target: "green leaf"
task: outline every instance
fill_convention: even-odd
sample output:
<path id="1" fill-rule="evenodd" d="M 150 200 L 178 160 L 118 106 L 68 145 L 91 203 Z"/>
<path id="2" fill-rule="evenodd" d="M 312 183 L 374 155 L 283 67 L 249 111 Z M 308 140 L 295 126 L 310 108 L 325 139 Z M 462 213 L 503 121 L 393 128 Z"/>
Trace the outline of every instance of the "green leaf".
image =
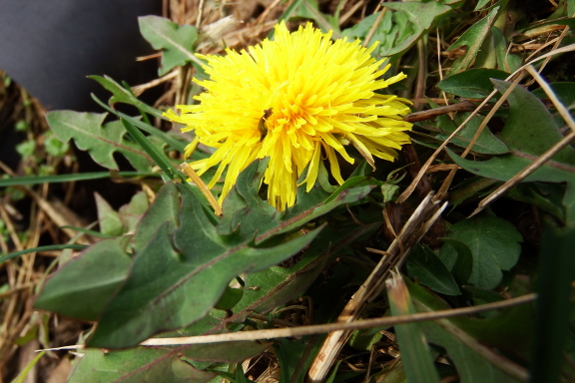
<path id="1" fill-rule="evenodd" d="M 167 383 L 205 383 L 217 376 L 213 373 L 200 370 L 192 366 L 190 361 L 217 362 L 237 363 L 258 354 L 270 346 L 251 342 L 230 342 L 226 343 L 173 347 L 139 347 L 122 351 L 87 350 L 83 357 L 75 365 L 69 377 L 68 383 L 107 383 L 111 382 L 134 383 L 148 382 Z"/>
<path id="2" fill-rule="evenodd" d="M 197 61 L 201 61 L 193 55 L 193 46 L 197 38 L 197 32 L 195 27 L 191 25 L 179 25 L 167 19 L 159 16 L 149 15 L 151 16 L 142 16 L 138 18 L 141 35 L 152 45 L 154 49 L 162 50 L 162 55 L 161 66 L 158 71 L 159 76 L 163 76 L 176 66 L 183 66 L 188 62 Z"/>
<path id="3" fill-rule="evenodd" d="M 498 137 L 506 143 L 511 151 L 510 154 L 494 157 L 487 161 L 474 161 L 460 158 L 448 149 L 447 150 L 451 158 L 460 166 L 473 174 L 502 181 L 507 181 L 526 167 L 539 156 L 563 138 L 551 115 L 537 97 L 521 87 L 516 87 L 508 97 L 510 107 L 508 119 L 503 130 Z M 575 150 L 568 146 L 558 153 L 549 161 L 526 178 L 523 182 L 537 181 L 556 182 L 567 182 L 567 188 L 563 200 L 563 204 L 566 208 L 566 222 L 575 222 Z M 499 92 L 504 93 L 512 84 L 497 80 L 492 80 Z"/>
<path id="4" fill-rule="evenodd" d="M 231 279 L 244 272 L 257 272 L 283 261 L 299 251 L 314 239 L 322 226 L 303 235 L 299 233 L 286 236 L 310 221 L 342 204 L 352 203 L 362 198 L 371 190 L 370 186 L 345 190 L 328 204 L 315 206 L 294 216 L 282 216 L 268 209 L 265 202 L 257 197 L 257 187 L 262 173 L 260 163 L 256 161 L 241 173 L 232 195 L 244 195 L 243 203 L 224 203 L 224 216 L 237 216 L 240 209 L 254 213 L 244 215 L 239 225 L 226 223 L 233 230 L 221 230 L 212 223 L 195 197 L 184 185 L 177 185 L 182 197 L 178 229 L 173 233 L 169 222 L 156 222 L 160 227 L 152 238 L 136 254 L 129 278 L 105 309 L 95 333 L 89 342 L 90 346 L 113 348 L 133 345 L 160 331 L 182 327 L 200 319 L 216 304 Z M 242 226 L 259 228 L 259 231 L 242 230 Z M 167 197 L 167 204 L 172 207 L 174 201 Z M 241 189 L 249 184 L 253 185 L 248 189 Z"/>
<path id="5" fill-rule="evenodd" d="M 158 192 L 154 201 L 142 218 L 138 224 L 134 239 L 134 249 L 138 254 L 153 237 L 160 226 L 165 223 L 169 225 L 167 229 L 171 234 L 179 224 L 178 215 L 180 206 L 179 193 L 177 188 L 173 181 L 164 185 Z"/>
<path id="6" fill-rule="evenodd" d="M 183 153 L 187 144 L 181 141 L 169 134 L 145 122 L 138 118 L 132 117 L 116 110 L 111 107 L 100 100 L 93 94 L 91 94 L 92 99 L 102 107 L 102 108 L 115 115 L 120 119 L 126 120 L 143 131 L 151 135 L 157 137 L 161 141 L 182 153 Z"/>
<path id="7" fill-rule="evenodd" d="M 564 106 L 568 109 L 572 111 L 575 107 L 575 82 L 558 82 L 549 84 L 552 89 L 554 93 Z M 542 88 L 538 88 L 532 92 L 533 95 L 542 98 L 549 98 L 545 92 Z"/>
<path id="8" fill-rule="evenodd" d="M 565 359 L 564 348 L 567 338 L 572 337 L 571 330 L 570 312 L 572 308 L 571 295 L 572 291 L 571 284 L 575 277 L 575 264 L 573 254 L 575 246 L 575 228 L 567 228 L 560 230 L 548 223 L 546 227 L 540 253 L 540 270 L 536 318 L 535 341 L 533 346 L 532 365 L 532 382 L 555 382 L 560 381 L 562 361 Z"/>
<path id="9" fill-rule="evenodd" d="M 47 153 L 51 155 L 56 157 L 65 155 L 69 149 L 69 145 L 66 143 L 64 143 L 54 136 L 52 131 L 48 131 L 44 136 L 44 145 Z"/>
<path id="10" fill-rule="evenodd" d="M 471 69 L 458 73 L 452 75 L 439 82 L 437 85 L 438 88 L 448 93 L 461 97 L 475 99 L 486 98 L 493 90 L 493 85 L 490 79 L 492 78 L 505 80 L 510 74 L 500 70 L 480 68 L 478 69 Z"/>
<path id="11" fill-rule="evenodd" d="M 481 10 L 483 8 L 489 3 L 490 3 L 490 0 L 479 0 L 474 10 L 475 11 Z"/>
<path id="12" fill-rule="evenodd" d="M 513 225 L 503 219 L 495 217 L 465 219 L 457 223 L 450 228 L 448 238 L 460 241 L 469 247 L 473 258 L 473 266 L 468 282 L 487 289 L 493 289 L 501 282 L 502 274 L 501 270 L 508 270 L 515 265 L 519 258 L 521 248 L 519 244 L 522 240 L 521 235 Z M 441 249 L 439 254 L 440 258 L 452 258 L 451 254 L 455 251 L 450 244 L 445 244 Z"/>
<path id="13" fill-rule="evenodd" d="M 222 295 L 214 307 L 221 310 L 229 310 L 233 308 L 241 299 L 243 295 L 244 291 L 242 288 L 232 288 L 227 285 Z"/>
<path id="14" fill-rule="evenodd" d="M 394 328 L 401 354 L 401 358 L 403 363 L 408 383 L 439 383 L 440 379 L 424 335 L 421 327 L 419 323 L 412 323 L 410 324 L 402 324 L 394 326 Z M 396 316 L 412 314 L 416 312 L 406 285 L 401 276 L 394 273 L 391 278 L 386 281 L 387 293 L 388 298 L 392 315 Z"/>
<path id="15" fill-rule="evenodd" d="M 445 265 L 432 250 L 424 246 L 416 246 L 409 256 L 406 263 L 408 275 L 413 278 L 417 278 L 420 283 L 440 293 L 448 295 L 460 295 L 461 293 L 458 286 L 450 272 Z"/>
<path id="16" fill-rule="evenodd" d="M 27 381 L 27 377 L 30 372 L 41 358 L 44 356 L 45 352 L 46 351 L 42 351 L 37 354 L 24 368 L 18 375 L 11 383 L 22 383 L 26 381 Z"/>
<path id="17" fill-rule="evenodd" d="M 384 4 L 386 7 L 406 14 L 413 30 L 413 33 L 401 39 L 401 33 L 395 43 L 395 47 L 384 55 L 391 55 L 398 54 L 405 51 L 414 44 L 424 33 L 430 29 L 438 18 L 451 10 L 450 6 L 442 4 L 436 1 L 431 1 L 427 2 L 392 2 Z"/>
<path id="18" fill-rule="evenodd" d="M 466 30 L 455 43 L 450 46 L 447 50 L 448 52 L 460 47 L 466 46 L 467 50 L 464 56 L 455 61 L 449 73 L 454 74 L 459 72 L 468 68 L 479 52 L 484 40 L 489 33 L 499 11 L 500 7 L 498 5 L 485 17 Z"/>
<path id="19" fill-rule="evenodd" d="M 447 355 L 457 369 L 461 383 L 518 383 L 523 380 L 509 376 L 510 371 L 516 372 L 509 360 L 490 347 L 500 348 L 489 343 L 493 341 L 501 345 L 507 344 L 507 350 L 512 345 L 516 345 L 524 349 L 529 349 L 529 344 L 525 342 L 526 338 L 523 322 L 533 315 L 530 306 L 519 306 L 507 309 L 493 318 L 479 320 L 465 317 L 422 322 L 419 324 L 429 342 L 445 348 Z M 422 287 L 406 281 L 414 306 L 418 312 L 426 312 L 449 309 L 448 304 Z"/>
<path id="20" fill-rule="evenodd" d="M 126 279 L 131 261 L 125 250 L 130 237 L 120 237 L 112 239 L 105 239 L 91 246 L 75 258 L 70 261 L 61 269 L 48 279 L 34 305 L 35 309 L 49 310 L 68 317 L 90 321 L 97 320 L 101 311 L 113 293 Z"/>
<path id="21" fill-rule="evenodd" d="M 141 191 L 133 195 L 129 203 L 122 206 L 120 208 L 118 211 L 118 215 L 123 227 L 127 233 L 131 233 L 135 230 L 138 223 L 149 207 L 148 198 L 145 192 Z"/>
<path id="22" fill-rule="evenodd" d="M 473 256 L 471 251 L 467 244 L 461 241 L 451 238 L 441 238 L 442 241 L 449 245 L 439 253 L 440 259 L 446 266 L 452 274 L 459 285 L 465 284 L 469 281 L 473 268 Z M 450 246 L 452 247 L 456 251 L 451 251 Z"/>
<path id="23" fill-rule="evenodd" d="M 358 350 L 370 351 L 374 344 L 380 341 L 382 337 L 381 329 L 371 329 L 369 330 L 358 330 L 354 331 L 350 337 L 348 345 Z"/>
<path id="24" fill-rule="evenodd" d="M 553 215 L 563 222 L 565 219 L 565 209 L 561 202 L 565 193 L 565 185 L 554 183 L 532 182 L 528 183 L 523 183 L 516 186 L 509 190 L 507 197 L 527 203 L 536 206 L 545 211 Z"/>
<path id="25" fill-rule="evenodd" d="M 508 73 L 512 73 L 516 71 L 522 64 L 522 60 L 520 56 L 513 54 L 509 53 L 508 47 L 508 43 L 503 33 L 500 29 L 496 27 L 491 27 L 491 34 L 496 53 L 497 67 L 502 70 Z"/>
<path id="26" fill-rule="evenodd" d="M 507 145 L 492 134 L 490 130 L 484 128 L 472 147 L 473 152 L 484 154 L 502 154 L 510 152 Z M 449 142 L 460 147 L 467 148 L 485 117 L 476 115 L 472 117 L 463 129 Z M 452 121 L 447 115 L 442 115 L 437 118 L 438 127 L 447 134 L 439 134 L 435 137 L 443 141 L 471 114 L 469 113 L 457 113 Z"/>
<path id="27" fill-rule="evenodd" d="M 416 43 L 419 38 L 428 30 L 433 27 L 434 23 L 443 15 L 450 11 L 451 7 L 436 1 L 430 1 L 426 2 L 390 2 L 385 4 L 385 6 L 397 12 L 386 12 L 381 22 L 370 41 L 371 46 L 376 41 L 380 42 L 377 50 L 379 56 L 385 56 L 398 55 L 405 52 Z M 353 27 L 345 30 L 342 35 L 351 39 L 365 39 L 379 15 L 378 13 L 367 17 Z"/>
<path id="28" fill-rule="evenodd" d="M 96 191 L 94 194 L 95 198 L 98 216 L 98 221 L 100 228 L 100 233 L 110 236 L 117 236 L 122 235 L 125 231 L 121 221 L 117 212 L 110 206 L 108 202 L 103 199 Z"/>
<path id="29" fill-rule="evenodd" d="M 35 252 L 56 250 L 71 249 L 81 250 L 86 248 L 86 245 L 74 244 L 61 244 L 59 245 L 54 245 L 40 246 L 38 247 L 25 249 L 0 256 L 0 264 L 8 260 L 21 256 L 21 255 Z"/>
<path id="30" fill-rule="evenodd" d="M 112 97 L 109 99 L 109 103 L 112 108 L 115 103 L 125 103 L 134 106 L 143 112 L 148 113 L 155 117 L 165 120 L 168 120 L 162 116 L 162 112 L 157 109 L 150 106 L 141 101 L 133 94 L 129 88 L 127 89 L 123 86 L 119 84 L 111 78 L 107 76 L 102 76 L 92 75 L 87 77 L 96 81 L 106 89 L 112 93 Z"/>
<path id="31" fill-rule="evenodd" d="M 109 169 L 118 170 L 118 166 L 113 156 L 115 151 L 125 156 L 133 167 L 140 172 L 150 172 L 154 164 L 150 156 L 135 143 L 124 138 L 126 131 L 119 120 L 101 126 L 107 114 L 83 113 L 71 111 L 53 111 L 47 113 L 46 117 L 49 125 L 60 140 L 67 143 L 72 138 L 80 150 L 86 150 L 98 164 Z"/>

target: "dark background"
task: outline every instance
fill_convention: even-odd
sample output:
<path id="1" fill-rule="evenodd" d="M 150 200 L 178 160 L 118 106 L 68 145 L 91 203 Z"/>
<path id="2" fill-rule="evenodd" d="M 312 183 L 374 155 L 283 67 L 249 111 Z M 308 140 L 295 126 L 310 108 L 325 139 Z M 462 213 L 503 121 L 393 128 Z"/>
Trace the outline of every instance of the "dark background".
<path id="1" fill-rule="evenodd" d="M 34 0 L 0 0 L 0 68 L 26 89 L 48 109 L 72 109 L 78 111 L 102 111 L 91 99 L 89 94 L 93 92 L 107 99 L 106 94 L 97 83 L 85 77 L 92 74 L 109 75 L 117 81 L 125 80 L 132 85 L 147 82 L 155 77 L 157 69 L 157 61 L 136 62 L 134 58 L 153 53 L 153 49 L 139 34 L 137 16 L 161 13 L 161 1 L 155 0 L 60 0 L 56 1 Z"/>

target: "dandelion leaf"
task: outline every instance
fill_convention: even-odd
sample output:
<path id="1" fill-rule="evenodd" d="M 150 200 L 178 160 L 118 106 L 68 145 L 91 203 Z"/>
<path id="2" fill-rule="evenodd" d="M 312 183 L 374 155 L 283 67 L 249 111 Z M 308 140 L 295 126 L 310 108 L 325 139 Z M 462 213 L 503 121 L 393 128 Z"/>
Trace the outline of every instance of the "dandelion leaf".
<path id="1" fill-rule="evenodd" d="M 131 261 L 125 250 L 130 237 L 119 237 L 100 241 L 86 249 L 77 257 L 71 260 L 57 272 L 48 279 L 34 305 L 36 309 L 48 310 L 69 317 L 89 321 L 97 320 L 101 311 L 111 296 L 126 279 Z"/>
<path id="2" fill-rule="evenodd" d="M 154 49 L 162 50 L 162 55 L 161 66 L 159 69 L 159 75 L 163 76 L 176 66 L 182 66 L 195 59 L 193 52 L 193 45 L 197 38 L 197 32 L 195 27 L 190 25 L 183 25 L 179 26 L 168 19 L 152 15 L 150 16 L 143 16 L 138 18 L 141 33 L 148 42 L 152 45 Z"/>
<path id="3" fill-rule="evenodd" d="M 428 2 L 394 2 L 386 3 L 386 7 L 394 10 L 397 12 L 386 12 L 370 41 L 370 45 L 377 40 L 379 45 L 377 49 L 379 56 L 390 56 L 404 53 L 423 35 L 425 31 L 429 30 L 440 17 L 450 11 L 451 7 L 435 1 Z M 343 36 L 353 39 L 358 38 L 365 39 L 369 33 L 379 16 L 379 13 L 364 18 L 361 22 L 343 32 Z"/>
<path id="4" fill-rule="evenodd" d="M 119 120 L 102 125 L 107 114 L 83 113 L 72 111 L 53 111 L 46 114 L 48 123 L 58 138 L 63 142 L 67 142 L 73 139 L 79 149 L 88 151 L 95 162 L 108 169 L 119 170 L 118 165 L 113 157 L 115 152 L 120 153 L 127 158 L 131 165 L 137 170 L 143 172 L 150 172 L 154 164 L 150 157 L 134 142 L 130 141 L 125 137 L 126 131 Z"/>
<path id="5" fill-rule="evenodd" d="M 485 17 L 466 30 L 455 43 L 450 46 L 447 51 L 452 51 L 458 48 L 466 46 L 467 50 L 464 55 L 455 61 L 449 73 L 454 74 L 459 72 L 468 68 L 480 51 L 483 42 L 488 35 L 499 11 L 500 7 L 498 5 Z"/>
<path id="6" fill-rule="evenodd" d="M 408 258 L 406 263 L 407 271 L 410 277 L 417 278 L 423 284 L 440 293 L 448 295 L 460 295 L 461 293 L 457 284 L 453 276 L 444 264 L 432 250 L 427 247 L 416 246 Z"/>
<path id="7" fill-rule="evenodd" d="M 169 209 L 158 209 L 153 205 L 142 221 L 146 220 L 146 226 L 139 225 L 136 234 L 137 250 L 127 279 L 102 312 L 96 331 L 88 343 L 90 347 L 120 348 L 132 346 L 159 332 L 185 327 L 205 316 L 219 300 L 231 280 L 239 274 L 259 272 L 279 263 L 299 252 L 313 241 L 324 226 L 317 226 L 305 234 L 296 231 L 303 225 L 336 207 L 362 199 L 371 189 L 370 185 L 346 190 L 327 204 L 313 207 L 293 217 L 288 218 L 267 207 L 257 196 L 257 187 L 261 174 L 257 160 L 242 173 L 234 190 L 229 196 L 242 203 L 225 203 L 224 215 L 235 216 L 239 214 L 244 218 L 237 222 L 221 220 L 224 228 L 220 228 L 207 217 L 203 207 L 192 192 L 183 185 L 176 185 L 178 192 L 175 200 L 173 185 L 165 192 L 167 196 L 163 203 Z M 152 216 L 159 217 L 154 233 L 149 226 L 153 224 Z M 176 200 L 179 210 L 177 221 L 173 215 Z M 139 233 L 140 229 L 147 233 L 143 238 Z M 258 230 L 255 222 L 259 222 L 262 229 Z"/>
<path id="8" fill-rule="evenodd" d="M 509 73 L 500 70 L 481 68 L 477 68 L 475 69 L 471 69 L 458 73 L 452 75 L 439 82 L 437 85 L 438 88 L 446 92 L 460 97 L 476 99 L 487 97 L 493 90 L 493 85 L 490 80 L 491 78 L 500 79 L 504 79 L 508 77 Z"/>
<path id="9" fill-rule="evenodd" d="M 139 383 L 143 382 L 198 383 L 206 383 L 217 376 L 213 373 L 193 366 L 201 363 L 209 365 L 214 362 L 235 363 L 240 362 L 264 351 L 270 345 L 251 342 L 231 342 L 227 343 L 172 347 L 139 347 L 127 350 L 118 351 L 88 350 L 74 366 L 67 383 L 106 383 L 110 382 Z"/>

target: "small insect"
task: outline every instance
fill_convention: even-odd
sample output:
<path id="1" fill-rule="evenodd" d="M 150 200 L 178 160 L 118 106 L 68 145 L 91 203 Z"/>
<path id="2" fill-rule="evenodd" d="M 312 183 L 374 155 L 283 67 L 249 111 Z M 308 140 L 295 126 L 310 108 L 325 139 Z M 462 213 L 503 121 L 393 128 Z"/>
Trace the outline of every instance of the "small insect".
<path id="1" fill-rule="evenodd" d="M 262 117 L 260 119 L 258 125 L 261 135 L 261 139 L 263 140 L 267 134 L 268 131 L 265 125 L 266 122 L 269 117 L 272 113 L 274 108 L 270 108 L 263 111 L 264 113 Z"/>

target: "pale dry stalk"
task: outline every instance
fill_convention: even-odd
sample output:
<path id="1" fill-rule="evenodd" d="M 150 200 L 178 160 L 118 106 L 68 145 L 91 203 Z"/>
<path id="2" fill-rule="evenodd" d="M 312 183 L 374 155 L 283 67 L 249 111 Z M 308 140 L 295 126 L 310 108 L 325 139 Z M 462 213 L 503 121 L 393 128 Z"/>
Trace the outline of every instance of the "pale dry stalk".
<path id="1" fill-rule="evenodd" d="M 385 280 L 389 275 L 390 271 L 401 265 L 412 248 L 420 240 L 439 217 L 448 204 L 440 205 L 440 201 L 433 199 L 435 193 L 431 192 L 424 199 L 405 224 L 399 234 L 386 251 L 387 255 L 383 257 L 367 279 L 353 296 L 344 309 L 338 319 L 337 323 L 347 323 L 356 321 L 367 305 L 376 299 L 385 286 Z M 336 331 L 329 334 L 314 361 L 308 373 L 308 382 L 322 382 L 325 378 L 337 356 L 353 331 L 346 330 L 344 331 Z"/>

